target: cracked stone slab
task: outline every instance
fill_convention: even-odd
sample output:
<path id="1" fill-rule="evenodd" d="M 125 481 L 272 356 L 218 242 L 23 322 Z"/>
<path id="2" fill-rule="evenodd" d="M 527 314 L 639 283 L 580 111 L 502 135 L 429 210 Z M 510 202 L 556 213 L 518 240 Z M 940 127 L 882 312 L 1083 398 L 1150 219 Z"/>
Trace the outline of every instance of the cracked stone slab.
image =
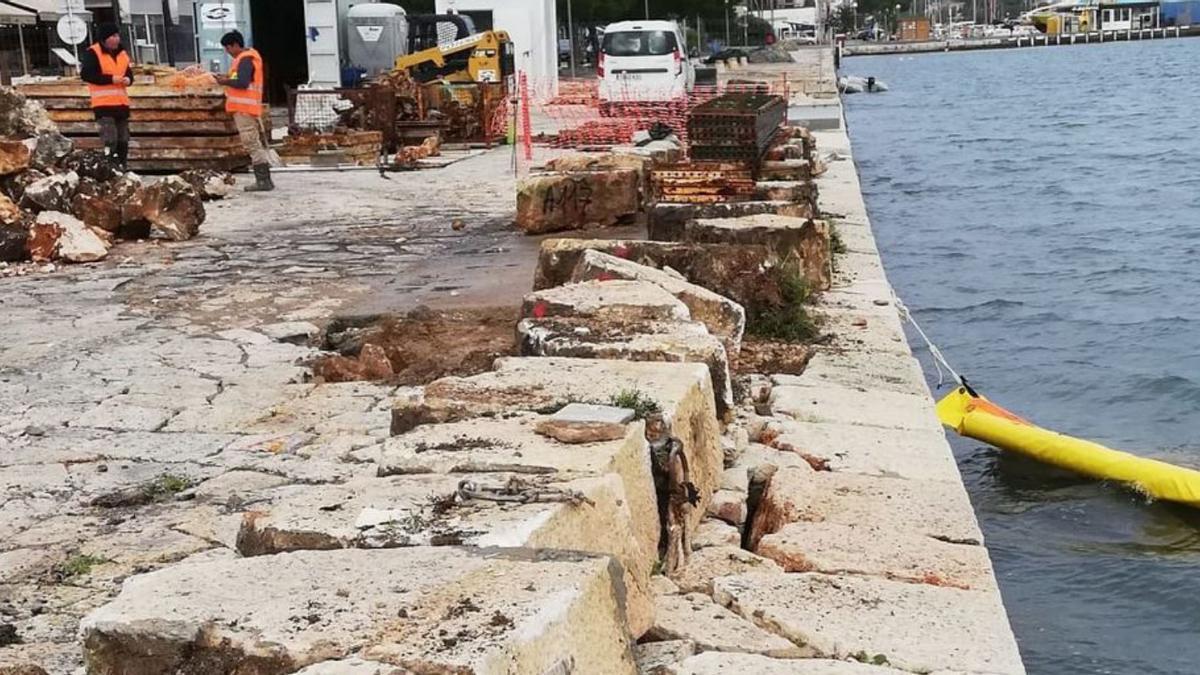
<path id="1" fill-rule="evenodd" d="M 320 328 L 310 322 L 297 321 L 276 323 L 258 326 L 257 331 L 274 341 L 283 342 L 303 343 L 320 332 Z"/>
<path id="2" fill-rule="evenodd" d="M 780 531 L 786 524 L 801 521 L 852 525 L 865 522 L 873 523 L 892 531 L 913 533 L 953 542 L 980 544 L 984 541 L 970 503 L 962 484 L 940 481 L 920 481 L 831 472 L 816 472 L 809 469 L 788 467 L 776 472 L 767 486 L 751 526 L 749 541 L 755 547 L 763 536 Z"/>
<path id="3" fill-rule="evenodd" d="M 671 579 L 683 593 L 712 593 L 714 580 L 721 577 L 749 573 L 783 573 L 783 569 L 774 561 L 745 550 L 738 545 L 705 547 L 692 552 L 682 567 L 671 575 Z"/>
<path id="4" fill-rule="evenodd" d="M 923 396 L 930 394 L 924 375 L 916 359 L 908 355 L 886 352 L 841 351 L 822 349 L 816 351 L 806 365 L 801 376 L 776 375 L 771 378 L 776 385 L 807 384 L 818 386 L 827 383 L 849 388 L 880 390 Z"/>
<path id="5" fill-rule="evenodd" d="M 709 368 L 718 414 L 723 415 L 733 408 L 732 389 L 728 356 L 722 341 L 709 333 L 701 323 L 687 321 L 663 322 L 659 321 L 615 322 L 602 319 L 522 319 L 517 326 L 517 337 L 521 356 L 528 356 L 663 362 L 692 362 L 705 364 Z"/>
<path id="6" fill-rule="evenodd" d="M 709 332 L 723 340 L 730 355 L 737 355 L 745 328 L 745 311 L 741 305 L 723 296 L 664 271 L 624 259 L 596 250 L 589 250 L 584 252 L 572 275 L 571 282 L 591 280 L 606 281 L 616 279 L 644 281 L 660 287 L 673 295 L 687 306 L 693 320 L 704 324 Z"/>
<path id="7" fill-rule="evenodd" d="M 668 675 L 728 675 L 732 673 L 743 673 L 755 675 L 899 675 L 908 671 L 850 661 L 822 659 L 777 659 L 759 655 L 708 652 L 691 657 L 664 672 Z"/>
<path id="8" fill-rule="evenodd" d="M 649 628 L 653 613 L 649 578 L 657 557 L 657 532 L 649 531 L 631 517 L 629 499 L 619 476 L 611 474 L 568 480 L 507 474 L 422 474 L 355 480 L 341 485 L 319 486 L 300 485 L 283 487 L 264 493 L 243 517 L 237 540 L 238 551 L 247 557 L 288 551 L 447 545 L 523 547 L 584 551 L 612 556 L 623 564 L 630 630 L 636 637 Z M 514 479 L 529 490 L 560 491 L 581 495 L 587 502 L 553 501 L 526 504 L 476 499 L 456 494 L 464 480 L 477 489 L 506 487 Z"/>
<path id="9" fill-rule="evenodd" d="M 784 657 L 800 657 L 804 650 L 789 640 L 766 631 L 713 601 L 709 596 L 701 593 L 691 593 L 684 595 L 663 595 L 656 598 L 655 622 L 647 637 L 653 640 L 688 640 L 700 651 L 741 652 Z"/>
<path id="10" fill-rule="evenodd" d="M 942 430 L 903 430 L 838 423 L 819 423 L 788 420 L 782 424 L 783 431 L 772 444 L 778 449 L 824 460 L 832 471 L 918 480 L 934 480 L 961 483 L 961 475 Z"/>
<path id="11" fill-rule="evenodd" d="M 795 522 L 785 526 L 779 532 L 763 537 L 756 549 L 756 554 L 777 562 L 786 572 L 818 572 L 828 574 L 863 574 L 919 583 L 928 583 L 959 588 L 984 589 L 994 588 L 996 583 L 987 550 L 983 546 L 950 543 L 922 535 L 894 530 L 869 522 L 846 524 L 823 522 Z"/>
<path id="12" fill-rule="evenodd" d="M 686 305 L 664 289 L 654 284 L 642 281 L 614 280 L 610 281 L 589 281 L 570 284 L 533 292 L 524 297 L 521 316 L 533 318 L 593 318 L 617 321 L 687 321 L 692 318 Z"/>
<path id="13" fill-rule="evenodd" d="M 777 386 L 772 389 L 770 407 L 776 414 L 805 422 L 827 422 L 898 429 L 940 431 L 941 426 L 935 415 L 932 400 L 927 396 L 872 390 L 867 391 L 827 384 L 816 386 Z"/>
<path id="14" fill-rule="evenodd" d="M 664 675 L 670 672 L 670 667 L 695 654 L 696 644 L 689 640 L 668 640 L 656 642 L 646 642 L 635 646 L 635 660 L 638 665 L 638 675 Z"/>
<path id="15" fill-rule="evenodd" d="M 420 474 L 515 473 L 558 480 L 614 474 L 621 478 L 635 535 L 643 550 L 649 553 L 658 551 L 659 533 L 658 507 L 650 464 L 650 454 L 642 423 L 630 424 L 624 439 L 586 444 L 564 444 L 538 434 L 534 429 L 544 417 L 527 414 L 503 420 L 485 418 L 454 423 L 420 427 L 406 435 L 394 437 L 385 442 L 378 464 L 378 476 Z"/>
<path id="16" fill-rule="evenodd" d="M 714 583 L 716 601 L 805 647 L 807 656 L 837 659 L 881 656 L 892 667 L 913 672 L 952 670 L 1009 675 L 1021 675 L 1025 672 L 998 591 L 965 590 L 858 576 L 836 576 L 809 573 L 780 575 L 753 574 L 719 579 Z"/>
<path id="17" fill-rule="evenodd" d="M 393 410 L 392 434 L 400 434 L 432 424 L 473 419 L 479 420 L 520 411 L 554 412 L 571 402 L 586 401 L 608 402 L 622 393 L 637 392 L 654 400 L 661 409 L 666 432 L 682 441 L 692 478 L 705 500 L 716 489 L 723 466 L 713 391 L 708 369 L 702 364 L 678 364 L 558 358 L 498 358 L 495 371 L 466 378 L 445 378 L 426 385 L 422 399 L 406 397 L 397 400 Z M 693 509 L 697 525 L 704 509 Z"/>
<path id="18" fill-rule="evenodd" d="M 585 664 L 596 672 L 635 675 L 630 638 L 625 629 L 621 586 L 608 559 L 568 553 L 440 548 L 318 551 L 180 565 L 129 579 L 116 599 L 85 617 L 80 629 L 91 672 L 122 672 L 124 665 L 134 661 L 147 672 L 184 672 L 216 662 L 231 670 L 250 668 L 262 675 L 282 675 L 325 661 L 356 657 L 418 670 L 462 670 L 480 675 L 540 675 Z"/>

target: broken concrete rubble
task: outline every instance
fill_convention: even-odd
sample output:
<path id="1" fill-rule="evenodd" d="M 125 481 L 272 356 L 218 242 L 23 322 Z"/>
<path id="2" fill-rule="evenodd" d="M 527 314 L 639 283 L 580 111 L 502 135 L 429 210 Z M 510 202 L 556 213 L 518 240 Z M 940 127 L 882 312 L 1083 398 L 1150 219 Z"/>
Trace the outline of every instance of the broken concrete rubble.
<path id="1" fill-rule="evenodd" d="M 200 196 L 190 184 L 178 176 L 168 176 L 145 188 L 141 196 L 140 205 L 140 214 L 150 222 L 154 229 L 174 241 L 185 241 L 195 236 L 204 220 L 206 215 Z"/>
<path id="2" fill-rule="evenodd" d="M 807 219 L 815 218 L 818 214 L 815 208 L 809 203 L 799 203 L 784 201 L 749 201 L 745 202 L 719 202 L 708 204 L 660 203 L 654 205 L 649 211 L 647 221 L 647 238 L 656 241 L 684 241 L 684 229 L 688 223 L 697 219 L 732 218 L 761 214 L 770 214 Z"/>
<path id="3" fill-rule="evenodd" d="M 0 225 L 14 225 L 19 223 L 22 219 L 22 213 L 15 203 L 5 195 L 0 194 Z"/>
<path id="4" fill-rule="evenodd" d="M 13 262 L 26 259 L 29 255 L 27 247 L 30 234 L 28 230 L 21 226 L 13 226 L 0 224 L 0 262 Z"/>
<path id="5" fill-rule="evenodd" d="M 108 245 L 80 220 L 68 214 L 54 211 L 44 211 L 38 214 L 34 227 L 37 232 L 47 232 L 44 236 L 48 238 L 52 236 L 57 239 L 48 259 L 60 259 L 70 262 L 92 262 L 103 259 L 108 254 Z M 45 255 L 44 246 L 37 251 L 38 259 Z M 57 235 L 49 235 L 50 231 Z"/>
<path id="6" fill-rule="evenodd" d="M 55 130 L 41 132 L 33 139 L 34 145 L 30 166 L 41 171 L 50 172 L 54 170 L 60 160 L 68 155 L 73 150 L 73 142 Z"/>
<path id="7" fill-rule="evenodd" d="M 451 556 L 446 549 L 311 551 L 180 565 L 130 579 L 115 600 L 86 617 L 80 627 L 90 673 L 122 673 L 134 662 L 146 673 L 188 672 L 220 662 L 223 672 L 250 669 L 262 675 L 284 675 L 310 665 L 353 656 L 418 671 L 472 672 L 481 675 L 540 675 L 560 669 L 564 663 L 587 663 L 599 672 L 635 675 L 632 647 L 624 622 L 620 583 L 608 559 L 564 552 L 461 549 Z"/>
<path id="8" fill-rule="evenodd" d="M 7 176 L 27 169 L 30 164 L 31 154 L 29 146 L 25 142 L 10 140 L 0 140 L 0 176 Z"/>
<path id="9" fill-rule="evenodd" d="M 209 201 L 222 199 L 230 195 L 236 187 L 236 180 L 231 173 L 211 170 L 190 170 L 179 173 L 179 177 L 191 185 L 203 201 Z"/>
<path id="10" fill-rule="evenodd" d="M 46 210 L 50 211 L 69 212 L 72 200 L 79 183 L 79 175 L 72 172 L 62 174 L 55 174 L 39 179 L 25 187 L 22 195 L 21 206 L 38 211 Z"/>

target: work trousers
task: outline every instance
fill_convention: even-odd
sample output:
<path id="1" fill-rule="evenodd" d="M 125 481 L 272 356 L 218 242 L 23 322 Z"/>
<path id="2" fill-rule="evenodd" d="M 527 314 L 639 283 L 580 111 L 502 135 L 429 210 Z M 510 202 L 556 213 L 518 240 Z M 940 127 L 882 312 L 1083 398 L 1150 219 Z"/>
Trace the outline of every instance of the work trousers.
<path id="1" fill-rule="evenodd" d="M 130 139 L 129 120 L 105 116 L 97 118 L 100 138 L 104 146 L 106 154 L 115 157 L 122 166 L 127 163 Z"/>
<path id="2" fill-rule="evenodd" d="M 268 153 L 265 130 L 260 118 L 243 114 L 237 113 L 233 115 L 242 145 L 250 156 L 253 166 L 270 165 L 270 158 Z"/>

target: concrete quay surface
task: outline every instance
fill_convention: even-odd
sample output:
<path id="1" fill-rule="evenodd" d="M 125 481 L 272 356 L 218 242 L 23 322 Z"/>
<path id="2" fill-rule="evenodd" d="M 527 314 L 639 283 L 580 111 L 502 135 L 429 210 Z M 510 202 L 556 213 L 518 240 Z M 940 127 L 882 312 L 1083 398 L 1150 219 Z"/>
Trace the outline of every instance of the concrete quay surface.
<path id="1" fill-rule="evenodd" d="M 1024 672 L 969 501 L 891 300 L 844 131 L 815 132 L 826 170 L 817 180 L 821 210 L 847 246 L 816 309 L 829 335 L 800 374 L 725 372 L 742 343 L 741 319 L 704 279 L 584 254 L 559 291 L 528 295 L 541 241 L 512 231 L 514 183 L 504 148 L 439 169 L 381 179 L 371 174 L 291 174 L 273 196 L 236 198 L 212 211 L 199 240 L 129 247 L 108 262 L 0 281 L 0 302 L 10 323 L 0 362 L 0 675 L 88 673 L 523 674 L 917 673 L 1007 675 Z M 525 322 L 567 322 L 574 330 L 626 332 L 639 340 L 635 360 L 629 349 L 501 358 L 490 372 L 405 388 L 370 382 L 313 383 L 311 334 L 336 315 L 406 310 L 420 302 L 439 307 L 524 304 Z M 808 49 L 796 55 L 806 96 L 823 97 L 832 79 L 827 55 Z M 636 419 L 598 407 L 633 392 L 649 397 L 657 409 Z M 643 231 L 607 229 L 600 236 L 637 240 Z M 625 281 L 590 281 L 599 267 Z M 805 220 L 778 215 L 783 231 Z"/>

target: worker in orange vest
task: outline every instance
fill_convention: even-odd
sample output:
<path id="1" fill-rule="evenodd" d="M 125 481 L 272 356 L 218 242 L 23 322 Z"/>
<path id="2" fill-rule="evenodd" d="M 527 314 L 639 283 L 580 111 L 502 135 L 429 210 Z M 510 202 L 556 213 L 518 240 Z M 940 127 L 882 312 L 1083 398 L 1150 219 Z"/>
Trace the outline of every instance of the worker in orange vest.
<path id="1" fill-rule="evenodd" d="M 96 28 L 97 41 L 80 55 L 80 77 L 88 86 L 92 107 L 106 155 L 112 158 L 123 170 L 127 162 L 130 138 L 129 130 L 130 102 L 127 89 L 133 82 L 133 74 L 130 63 L 130 57 L 121 44 L 121 37 L 118 27 L 112 24 L 106 24 Z"/>
<path id="2" fill-rule="evenodd" d="M 233 116 L 242 144 L 250 156 L 256 181 L 254 185 L 247 186 L 245 190 L 250 192 L 274 190 L 274 186 L 270 172 L 270 158 L 267 147 L 265 130 L 262 122 L 264 79 L 264 64 L 260 55 L 255 49 L 246 49 L 244 37 L 236 30 L 225 34 L 221 39 L 221 44 L 233 60 L 229 76 L 217 77 L 217 82 L 225 87 L 226 99 L 226 111 Z"/>

